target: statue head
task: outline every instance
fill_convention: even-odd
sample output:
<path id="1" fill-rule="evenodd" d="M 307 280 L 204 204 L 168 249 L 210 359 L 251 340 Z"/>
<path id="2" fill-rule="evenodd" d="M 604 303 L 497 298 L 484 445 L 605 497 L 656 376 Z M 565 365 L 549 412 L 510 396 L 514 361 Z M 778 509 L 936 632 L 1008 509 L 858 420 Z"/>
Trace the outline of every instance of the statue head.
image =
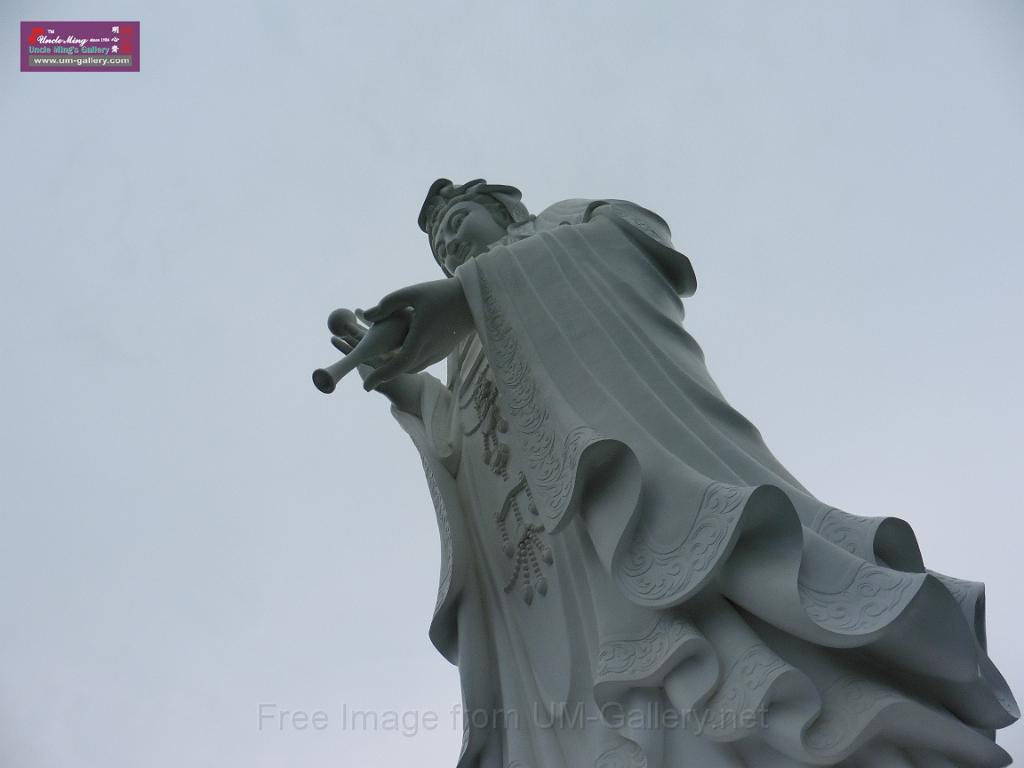
<path id="1" fill-rule="evenodd" d="M 513 186 L 487 184 L 482 178 L 456 186 L 449 179 L 438 179 L 432 184 L 421 209 L 418 220 L 419 226 L 428 236 L 434 257 L 445 273 L 451 276 L 459 265 L 487 250 L 489 246 L 503 238 L 511 225 L 529 219 L 529 213 L 521 201 L 521 192 Z"/>

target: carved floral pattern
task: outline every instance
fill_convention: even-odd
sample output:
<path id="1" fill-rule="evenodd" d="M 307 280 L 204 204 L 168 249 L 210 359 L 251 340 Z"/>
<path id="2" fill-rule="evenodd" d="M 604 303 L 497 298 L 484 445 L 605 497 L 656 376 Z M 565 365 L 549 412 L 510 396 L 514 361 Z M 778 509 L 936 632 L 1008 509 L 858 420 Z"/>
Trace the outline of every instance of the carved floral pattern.
<path id="1" fill-rule="evenodd" d="M 827 510 L 821 519 L 817 531 L 823 538 L 853 554 L 863 559 L 873 561 L 874 557 L 872 542 L 874 530 L 877 526 L 877 521 L 867 517 L 852 515 L 836 508 L 832 508 Z"/>
<path id="2" fill-rule="evenodd" d="M 772 682 L 790 667 L 764 644 L 756 644 L 743 653 L 730 668 L 719 688 L 706 705 L 706 716 L 704 720 L 704 733 L 710 738 L 721 741 L 730 741 L 742 738 L 762 724 L 759 718 L 755 717 L 759 707 L 763 707 L 763 701 Z"/>
<path id="3" fill-rule="evenodd" d="M 852 739 L 863 731 L 872 717 L 888 704 L 900 701 L 902 697 L 891 689 L 866 678 L 851 673 L 841 677 L 823 693 L 823 704 L 821 713 L 806 733 L 806 745 L 815 751 L 826 754 L 840 752 Z"/>
<path id="4" fill-rule="evenodd" d="M 889 623 L 903 608 L 912 595 L 907 594 L 918 579 L 915 575 L 889 569 L 865 562 L 858 570 L 849 586 L 837 592 L 825 592 L 816 590 L 804 584 L 799 584 L 799 592 L 806 612 L 817 624 L 831 631 L 854 634 L 869 633 Z"/>
<path id="5" fill-rule="evenodd" d="M 611 678 L 628 679 L 640 679 L 660 668 L 680 646 L 692 638 L 702 637 L 699 632 L 687 618 L 669 613 L 662 613 L 648 632 L 636 638 L 623 637 L 606 639 L 599 649 L 596 672 L 598 682 Z"/>
<path id="6" fill-rule="evenodd" d="M 641 604 L 661 604 L 667 601 L 681 601 L 710 571 L 720 560 L 751 490 L 713 481 L 706 490 L 693 525 L 680 541 L 667 546 L 659 544 L 643 522 L 639 525 L 621 566 L 620 581 L 628 593 Z"/>

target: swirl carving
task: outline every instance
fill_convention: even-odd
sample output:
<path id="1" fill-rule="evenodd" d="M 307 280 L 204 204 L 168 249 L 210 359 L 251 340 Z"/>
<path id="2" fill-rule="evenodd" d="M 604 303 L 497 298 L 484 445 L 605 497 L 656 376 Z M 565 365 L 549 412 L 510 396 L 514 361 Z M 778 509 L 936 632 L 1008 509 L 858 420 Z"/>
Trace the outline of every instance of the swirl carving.
<path id="1" fill-rule="evenodd" d="M 645 523 L 641 522 L 623 560 L 619 576 L 621 584 L 638 603 L 661 604 L 668 600 L 680 601 L 703 580 L 719 561 L 742 512 L 743 507 L 750 494 L 750 489 L 713 481 L 708 485 L 693 524 L 680 541 L 665 547 L 658 543 Z"/>
<path id="2" fill-rule="evenodd" d="M 805 739 L 808 747 L 826 755 L 842 751 L 850 741 L 863 731 L 875 714 L 888 704 L 900 701 L 902 697 L 891 689 L 869 679 L 851 673 L 841 677 L 823 693 L 823 704 L 821 713 L 808 730 Z"/>
<path id="3" fill-rule="evenodd" d="M 802 583 L 798 585 L 801 598 L 808 616 L 822 627 L 832 631 L 857 634 L 872 632 L 888 624 L 902 609 L 912 596 L 911 591 L 917 580 L 916 575 L 893 570 L 865 562 L 858 570 L 849 586 L 837 592 L 825 592 L 816 590 Z"/>
<path id="4" fill-rule="evenodd" d="M 660 615 L 649 631 L 637 638 L 617 638 L 604 641 L 599 650 L 597 664 L 597 681 L 615 678 L 620 679 L 640 679 L 660 668 L 678 648 L 690 639 L 702 637 L 694 625 L 685 617 L 665 613 Z"/>
<path id="5" fill-rule="evenodd" d="M 762 724 L 762 720 L 756 716 L 772 682 L 790 667 L 764 644 L 758 643 L 745 651 L 732 665 L 719 688 L 707 703 L 703 727 L 704 733 L 710 738 L 720 741 L 732 741 L 742 738 Z"/>
<path id="6" fill-rule="evenodd" d="M 873 533 L 878 521 L 867 517 L 852 515 L 835 508 L 830 508 L 823 516 L 818 526 L 817 531 L 823 538 L 851 553 L 866 560 L 875 560 L 872 545 Z"/>

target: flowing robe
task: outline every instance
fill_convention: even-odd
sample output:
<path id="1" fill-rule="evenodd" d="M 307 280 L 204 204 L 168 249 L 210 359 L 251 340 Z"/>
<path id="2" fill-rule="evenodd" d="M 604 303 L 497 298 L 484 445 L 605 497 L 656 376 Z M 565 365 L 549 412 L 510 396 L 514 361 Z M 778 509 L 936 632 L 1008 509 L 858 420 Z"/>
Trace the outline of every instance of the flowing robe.
<path id="1" fill-rule="evenodd" d="M 772 456 L 755 427 L 727 403 L 705 367 L 701 348 L 683 328 L 683 298 L 697 287 L 690 262 L 671 245 L 668 227 L 656 214 L 623 200 L 558 203 L 455 272 L 470 305 L 476 332 L 448 357 L 448 386 L 427 376 L 419 417 L 391 408 L 419 450 L 442 536 L 442 567 L 431 641 L 459 669 L 466 717 L 459 768 L 807 766 L 1003 766 L 1011 759 L 994 741 L 994 731 L 1019 717 L 1013 697 L 985 651 L 983 585 L 927 571 L 911 528 L 898 518 L 853 516 L 814 497 Z"/>

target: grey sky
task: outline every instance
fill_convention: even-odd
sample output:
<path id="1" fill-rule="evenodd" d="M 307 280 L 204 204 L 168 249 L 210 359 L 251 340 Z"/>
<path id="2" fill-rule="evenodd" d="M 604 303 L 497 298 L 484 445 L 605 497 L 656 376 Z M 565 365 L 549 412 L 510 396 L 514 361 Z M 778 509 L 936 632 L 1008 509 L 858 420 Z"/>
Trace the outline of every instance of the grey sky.
<path id="1" fill-rule="evenodd" d="M 336 359 L 323 322 L 336 306 L 367 306 L 391 289 L 440 276 L 414 221 L 426 187 L 438 176 L 516 184 L 533 211 L 567 197 L 625 197 L 660 212 L 695 266 L 700 286 L 686 317 L 723 392 L 760 428 L 776 455 L 817 495 L 855 514 L 903 516 L 915 527 L 929 567 L 988 583 L 990 651 L 1019 696 L 1024 690 L 1024 654 L 1019 653 L 1022 433 L 1021 295 L 1024 182 L 1024 5 L 1018 2 L 393 3 L 4 2 L 0 7 L 0 293 L 3 429 L 0 436 L 0 765 L 22 768 L 454 764 L 460 738 L 449 712 L 458 699 L 457 674 L 426 641 L 439 561 L 436 526 L 416 452 L 377 396 L 363 393 L 354 378 L 326 398 L 309 383 L 310 370 Z M 20 74 L 14 44 L 20 19 L 110 19 L 141 19 L 141 74 Z M 342 728 L 342 707 L 439 713 L 440 723 L 416 735 Z M 258 727 L 258 704 L 329 715 L 326 730 Z M 1012 754 L 1024 741 L 1016 726 L 1000 738 Z"/>

